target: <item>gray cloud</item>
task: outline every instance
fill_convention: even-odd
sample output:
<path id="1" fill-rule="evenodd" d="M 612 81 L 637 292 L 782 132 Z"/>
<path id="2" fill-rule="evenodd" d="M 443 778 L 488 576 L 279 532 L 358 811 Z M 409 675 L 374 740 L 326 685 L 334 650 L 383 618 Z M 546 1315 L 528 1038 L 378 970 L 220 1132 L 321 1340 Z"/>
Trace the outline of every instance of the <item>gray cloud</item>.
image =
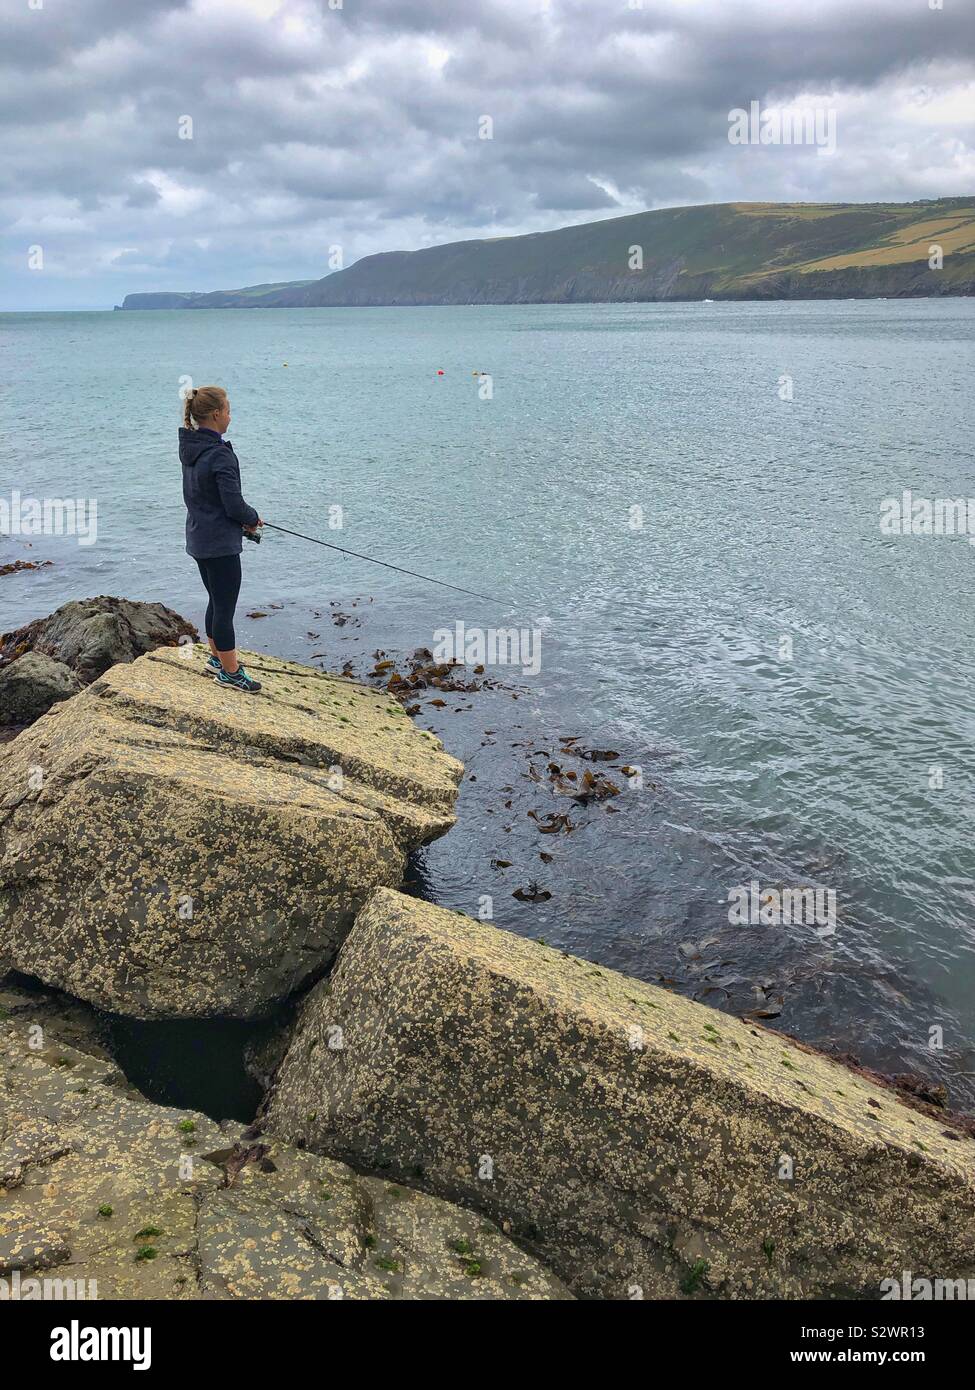
<path id="1" fill-rule="evenodd" d="M 341 245 L 346 263 L 377 250 L 407 248 L 471 236 L 509 234 L 674 203 L 766 199 L 905 199 L 975 193 L 975 17 L 969 5 L 930 10 L 922 0 L 812 0 L 799 7 L 772 0 L 649 0 L 631 6 L 624 0 L 345 0 L 340 10 L 321 0 L 147 0 L 134 7 L 108 0 L 76 0 L 72 5 L 10 6 L 0 25 L 0 117 L 4 126 L 0 182 L 5 307 L 108 306 L 130 290 L 214 288 L 325 274 L 329 246 Z M 728 111 L 751 101 L 826 103 L 837 112 L 837 150 L 736 148 L 727 141 Z M 43 247 L 44 270 L 27 270 L 28 247 Z M 478 122 L 493 119 L 493 140 L 478 139 Z M 179 139 L 179 120 L 192 117 L 193 139 Z"/>

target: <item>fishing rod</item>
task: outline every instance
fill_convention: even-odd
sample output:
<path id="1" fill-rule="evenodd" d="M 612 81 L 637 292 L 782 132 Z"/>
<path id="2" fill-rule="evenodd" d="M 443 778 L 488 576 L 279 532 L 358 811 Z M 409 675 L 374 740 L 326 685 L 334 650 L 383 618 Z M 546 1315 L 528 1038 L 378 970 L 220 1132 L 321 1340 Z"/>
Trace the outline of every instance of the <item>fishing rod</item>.
<path id="1" fill-rule="evenodd" d="M 356 552 L 352 551 L 310 536 L 264 521 L 265 527 L 287 534 L 336 551 L 340 553 L 374 563 L 406 575 L 439 585 L 463 594 L 503 604 L 510 601 L 493 596 L 469 590 L 423 574 Z M 260 544 L 260 533 L 244 530 L 246 537 Z"/>

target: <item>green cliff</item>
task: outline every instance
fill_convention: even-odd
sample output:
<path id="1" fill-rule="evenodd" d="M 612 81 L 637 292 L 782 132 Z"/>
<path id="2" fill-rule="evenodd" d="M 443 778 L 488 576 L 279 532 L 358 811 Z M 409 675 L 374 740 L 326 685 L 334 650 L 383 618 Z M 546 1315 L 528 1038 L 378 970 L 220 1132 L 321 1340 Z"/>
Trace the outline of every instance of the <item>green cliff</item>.
<path id="1" fill-rule="evenodd" d="M 741 203 L 662 209 L 529 235 L 459 242 L 410 252 L 390 252 L 369 256 L 322 279 L 203 294 L 140 294 L 126 296 L 122 309 L 236 307 L 279 307 L 626 302 L 715 299 L 796 299 L 962 295 L 975 293 L 975 198 L 951 198 L 903 204 L 781 204 Z M 940 248 L 941 267 L 929 265 L 934 248 Z"/>

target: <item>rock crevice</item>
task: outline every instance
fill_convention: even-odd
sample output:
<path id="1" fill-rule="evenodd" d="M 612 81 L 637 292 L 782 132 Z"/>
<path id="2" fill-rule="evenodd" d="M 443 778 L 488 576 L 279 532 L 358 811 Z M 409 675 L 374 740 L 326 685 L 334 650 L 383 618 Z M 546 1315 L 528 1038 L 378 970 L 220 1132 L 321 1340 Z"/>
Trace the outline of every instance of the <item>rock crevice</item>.
<path id="1" fill-rule="evenodd" d="M 409 1187 L 355 1173 L 350 1168 L 270 1138 L 262 1143 L 259 1162 L 242 1162 L 229 1183 L 227 1155 L 248 1150 L 247 1131 L 233 1123 L 218 1124 L 199 1113 L 152 1105 L 127 1085 L 114 1064 L 85 1031 L 91 1024 L 82 1008 L 7 987 L 0 994 L 0 1278 L 72 1280 L 74 1296 L 103 1299 L 338 1299 L 527 1300 L 571 1298 L 565 1286 L 481 1217 Z"/>

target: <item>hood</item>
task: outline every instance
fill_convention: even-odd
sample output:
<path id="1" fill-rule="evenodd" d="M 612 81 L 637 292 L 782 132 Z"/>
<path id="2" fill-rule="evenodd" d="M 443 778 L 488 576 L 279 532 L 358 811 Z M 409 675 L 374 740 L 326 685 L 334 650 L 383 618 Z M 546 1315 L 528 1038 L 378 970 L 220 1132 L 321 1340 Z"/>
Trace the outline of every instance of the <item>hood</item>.
<path id="1" fill-rule="evenodd" d="M 225 441 L 216 438 L 214 434 L 199 430 L 193 430 L 179 427 L 179 457 L 182 464 L 189 466 L 195 465 L 203 454 L 216 447 L 222 447 Z"/>

